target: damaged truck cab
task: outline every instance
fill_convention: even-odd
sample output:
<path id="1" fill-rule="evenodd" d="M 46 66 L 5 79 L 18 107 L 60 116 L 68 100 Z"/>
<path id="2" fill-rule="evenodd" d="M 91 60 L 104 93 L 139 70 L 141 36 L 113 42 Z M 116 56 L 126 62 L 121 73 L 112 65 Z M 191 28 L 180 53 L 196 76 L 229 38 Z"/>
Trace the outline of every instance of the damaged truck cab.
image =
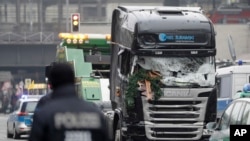
<path id="1" fill-rule="evenodd" d="M 214 27 L 210 20 L 204 15 L 199 7 L 157 7 L 151 6 L 147 7 L 119 6 L 113 11 L 111 37 L 111 56 L 110 87 L 110 96 L 112 103 L 112 107 L 115 112 L 113 123 L 114 139 L 122 141 L 127 140 L 167 140 L 171 141 L 176 140 L 206 140 L 209 136 L 205 128 L 206 123 L 212 121 L 216 121 L 216 104 L 217 100 L 215 60 L 216 51 Z"/>

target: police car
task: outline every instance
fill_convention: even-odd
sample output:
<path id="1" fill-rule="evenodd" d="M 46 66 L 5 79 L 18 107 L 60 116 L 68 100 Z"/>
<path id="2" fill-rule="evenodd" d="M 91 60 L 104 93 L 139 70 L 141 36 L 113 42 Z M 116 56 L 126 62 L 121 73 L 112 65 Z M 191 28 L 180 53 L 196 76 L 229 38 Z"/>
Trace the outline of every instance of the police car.
<path id="1" fill-rule="evenodd" d="M 17 104 L 14 110 L 14 112 L 10 113 L 7 120 L 7 138 L 12 138 L 17 139 L 21 137 L 21 135 L 28 135 L 30 131 L 32 122 L 32 118 L 34 113 L 34 111 L 39 100 L 42 96 L 43 95 L 30 95 L 26 96 L 22 96 L 17 102 Z"/>
<path id="2" fill-rule="evenodd" d="M 240 98 L 233 100 L 223 113 L 218 122 L 219 123 L 213 122 L 211 122 L 206 125 L 209 130 L 213 132 L 211 136 L 210 137 L 209 141 L 229 141 L 230 139 L 230 125 L 250 125 L 250 98 L 248 97 L 243 97 L 245 98 Z"/>

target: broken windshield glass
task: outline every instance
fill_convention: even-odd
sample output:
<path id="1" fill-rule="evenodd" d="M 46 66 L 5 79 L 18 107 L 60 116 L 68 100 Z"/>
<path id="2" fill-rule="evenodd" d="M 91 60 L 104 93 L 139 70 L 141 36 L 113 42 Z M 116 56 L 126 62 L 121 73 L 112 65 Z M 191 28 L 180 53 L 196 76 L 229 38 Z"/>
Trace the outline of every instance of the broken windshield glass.
<path id="1" fill-rule="evenodd" d="M 197 87 L 197 85 L 200 86 L 214 86 L 215 84 L 215 71 L 214 60 L 210 57 L 174 57 L 168 58 L 164 57 L 139 57 L 137 62 L 143 69 L 148 70 L 157 71 L 161 73 L 162 77 L 162 83 L 166 85 L 167 86 L 192 86 Z"/>

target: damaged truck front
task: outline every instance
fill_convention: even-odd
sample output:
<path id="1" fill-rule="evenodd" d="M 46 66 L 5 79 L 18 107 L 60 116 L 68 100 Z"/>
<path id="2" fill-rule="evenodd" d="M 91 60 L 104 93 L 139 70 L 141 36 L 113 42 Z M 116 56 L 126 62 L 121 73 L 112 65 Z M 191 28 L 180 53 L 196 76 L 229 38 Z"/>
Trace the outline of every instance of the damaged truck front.
<path id="1" fill-rule="evenodd" d="M 215 69 L 215 57 L 216 53 L 215 42 L 215 33 L 213 25 L 209 19 L 204 15 L 199 7 L 145 7 L 119 6 L 113 11 L 111 40 L 112 48 L 110 82 L 110 89 L 111 93 L 112 107 L 115 112 L 113 125 L 114 139 L 122 141 L 127 140 L 167 140 L 171 141 L 176 140 L 206 140 L 209 136 L 206 131 L 205 126 L 207 122 L 216 121 L 216 105 L 217 97 Z"/>

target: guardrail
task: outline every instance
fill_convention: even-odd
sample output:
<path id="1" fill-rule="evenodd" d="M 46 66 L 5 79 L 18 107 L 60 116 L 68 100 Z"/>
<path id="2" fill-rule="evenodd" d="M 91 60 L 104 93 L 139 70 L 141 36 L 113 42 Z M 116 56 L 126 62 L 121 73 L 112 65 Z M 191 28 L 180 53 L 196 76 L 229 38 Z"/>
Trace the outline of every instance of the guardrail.
<path id="1" fill-rule="evenodd" d="M 58 37 L 58 33 L 52 32 L 22 32 L 18 33 L 10 32 L 0 32 L 0 44 L 53 44 L 57 43 L 56 44 L 60 42 L 60 39 Z"/>

